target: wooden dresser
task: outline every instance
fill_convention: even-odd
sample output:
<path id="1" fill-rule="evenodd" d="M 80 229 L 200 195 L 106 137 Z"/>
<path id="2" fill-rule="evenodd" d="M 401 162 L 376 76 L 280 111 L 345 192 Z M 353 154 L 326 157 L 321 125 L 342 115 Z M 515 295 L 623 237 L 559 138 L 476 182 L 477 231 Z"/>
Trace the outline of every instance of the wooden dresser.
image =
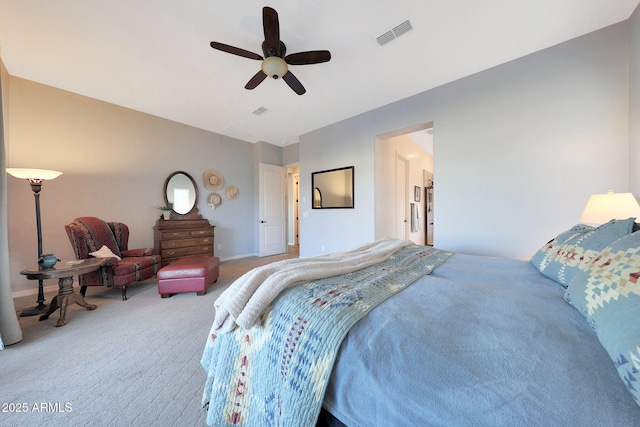
<path id="1" fill-rule="evenodd" d="M 210 225 L 209 221 L 205 219 L 177 220 L 168 220 L 158 219 L 154 228 L 154 243 L 156 252 L 162 256 L 162 265 L 163 267 L 179 259 L 191 256 L 214 256 L 214 230 L 215 226 Z"/>

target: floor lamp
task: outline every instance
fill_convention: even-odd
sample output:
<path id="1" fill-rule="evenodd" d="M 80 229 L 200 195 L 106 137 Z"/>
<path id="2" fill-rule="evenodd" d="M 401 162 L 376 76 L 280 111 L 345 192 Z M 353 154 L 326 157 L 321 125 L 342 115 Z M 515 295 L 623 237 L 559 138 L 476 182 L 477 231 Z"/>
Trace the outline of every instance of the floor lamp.
<path id="1" fill-rule="evenodd" d="M 62 172 L 38 169 L 6 168 L 7 173 L 17 178 L 23 179 L 27 179 L 34 194 L 35 201 L 38 247 L 38 260 L 43 255 L 42 242 L 41 220 L 40 209 L 40 202 L 39 198 L 43 180 L 50 180 L 55 178 L 62 174 Z M 22 311 L 20 316 L 32 316 L 42 314 L 47 311 L 47 307 L 45 303 L 43 287 L 43 280 L 41 279 L 38 286 L 38 295 L 37 306 L 33 308 Z"/>

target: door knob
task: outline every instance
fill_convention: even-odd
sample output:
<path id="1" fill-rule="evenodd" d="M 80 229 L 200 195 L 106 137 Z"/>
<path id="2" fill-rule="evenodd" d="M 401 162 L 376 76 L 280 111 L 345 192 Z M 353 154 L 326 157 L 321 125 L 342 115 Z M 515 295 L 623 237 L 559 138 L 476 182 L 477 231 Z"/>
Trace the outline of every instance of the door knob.
<path id="1" fill-rule="evenodd" d="M 260 223 L 265 223 L 268 221 L 261 220 Z"/>

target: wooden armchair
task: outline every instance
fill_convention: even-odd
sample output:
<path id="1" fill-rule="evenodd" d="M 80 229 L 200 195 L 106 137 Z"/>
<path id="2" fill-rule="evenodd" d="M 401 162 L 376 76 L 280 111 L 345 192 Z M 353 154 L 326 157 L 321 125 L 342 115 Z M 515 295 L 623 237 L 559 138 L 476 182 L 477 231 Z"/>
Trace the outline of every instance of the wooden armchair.
<path id="1" fill-rule="evenodd" d="M 64 227 L 66 231 L 76 256 L 77 260 L 92 258 L 91 253 L 100 251 L 105 246 L 109 249 L 106 262 L 99 270 L 79 276 L 80 293 L 85 296 L 86 286 L 115 286 L 122 289 L 122 301 L 127 300 L 126 291 L 130 283 L 145 280 L 154 276 L 161 267 L 161 257 L 155 253 L 154 248 L 128 249 L 129 228 L 124 224 L 117 222 L 107 222 L 94 217 L 80 217 Z M 103 254 L 98 257 L 105 257 Z"/>

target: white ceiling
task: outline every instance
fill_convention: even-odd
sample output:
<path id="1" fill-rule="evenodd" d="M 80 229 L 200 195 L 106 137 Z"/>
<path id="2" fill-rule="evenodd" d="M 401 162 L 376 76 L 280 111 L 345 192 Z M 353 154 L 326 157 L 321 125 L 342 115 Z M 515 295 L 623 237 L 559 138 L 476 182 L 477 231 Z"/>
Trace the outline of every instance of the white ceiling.
<path id="1" fill-rule="evenodd" d="M 297 142 L 299 135 L 604 27 L 628 19 L 640 0 L 397 0 L 390 2 L 363 0 L 306 0 L 296 1 L 274 0 L 267 4 L 279 12 L 280 34 L 288 53 L 325 49 L 332 51 L 331 62 L 289 68 L 308 90 L 302 97 L 295 94 L 284 81 L 268 79 L 251 92 L 243 86 L 259 70 L 260 62 L 214 50 L 208 44 L 213 40 L 261 54 L 263 1 L 153 0 L 0 0 L 0 52 L 9 74 L 251 142 L 263 141 L 282 146 Z M 414 29 L 380 48 L 375 38 L 408 19 Z M 258 117 L 251 113 L 261 106 L 269 110 Z"/>

